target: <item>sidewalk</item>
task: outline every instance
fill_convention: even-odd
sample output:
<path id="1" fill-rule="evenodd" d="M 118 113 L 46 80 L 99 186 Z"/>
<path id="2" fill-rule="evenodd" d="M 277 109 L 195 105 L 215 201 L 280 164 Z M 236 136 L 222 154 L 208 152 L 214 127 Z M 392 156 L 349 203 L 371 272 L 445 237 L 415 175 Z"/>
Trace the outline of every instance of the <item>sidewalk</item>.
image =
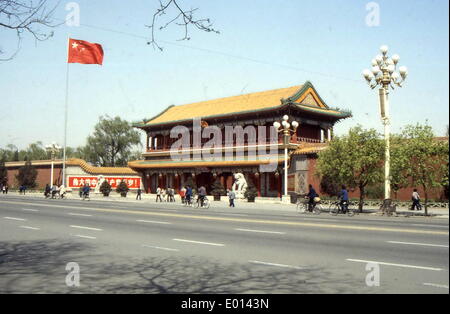
<path id="1" fill-rule="evenodd" d="M 265 200 L 259 200 L 257 199 L 255 203 L 250 203 L 245 200 L 235 200 L 236 209 L 242 208 L 248 210 L 266 210 L 275 211 L 296 212 L 296 205 L 294 204 L 283 202 L 278 199 Z M 109 202 L 137 203 L 144 204 L 155 204 L 156 195 L 148 194 L 142 194 L 142 200 L 136 200 L 136 194 L 130 194 L 124 198 L 117 194 L 113 194 L 108 197 L 105 197 L 100 194 L 91 193 L 91 200 Z M 449 219 L 449 208 L 429 208 L 428 213 L 431 217 Z M 424 216 L 424 210 L 420 211 L 411 211 L 407 208 L 397 208 L 396 216 L 405 216 L 409 217 L 413 216 L 418 217 Z M 224 197 L 219 201 L 211 201 L 211 208 L 219 208 L 228 207 L 228 199 Z M 378 208 L 372 207 L 364 207 L 363 214 L 370 215 L 380 215 Z M 30 193 L 25 194 L 25 197 L 36 198 L 43 198 L 43 193 Z M 178 194 L 175 197 L 176 203 L 167 203 L 165 202 L 157 204 L 179 204 L 181 207 L 181 199 Z M 79 200 L 78 194 L 68 194 L 68 199 Z M 24 196 L 17 193 L 10 193 L 7 195 L 16 196 Z M 212 196 L 207 197 L 212 200 Z M 0 193 L 0 201 L 2 195 Z"/>

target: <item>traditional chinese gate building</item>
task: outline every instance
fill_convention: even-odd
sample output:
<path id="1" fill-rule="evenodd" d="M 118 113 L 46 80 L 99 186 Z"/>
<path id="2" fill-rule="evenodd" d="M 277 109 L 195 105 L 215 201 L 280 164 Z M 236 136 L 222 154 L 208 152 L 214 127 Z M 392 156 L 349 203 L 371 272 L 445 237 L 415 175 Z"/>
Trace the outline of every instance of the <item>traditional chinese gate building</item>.
<path id="1" fill-rule="evenodd" d="M 281 197 L 284 184 L 288 184 L 289 192 L 301 192 L 305 186 L 315 180 L 309 170 L 316 158 L 310 158 L 324 147 L 324 143 L 332 138 L 333 125 L 340 120 L 351 116 L 351 114 L 337 109 L 331 109 L 323 100 L 309 81 L 303 85 L 177 106 L 171 106 L 153 118 L 134 124 L 135 127 L 145 131 L 147 135 L 145 160 L 129 162 L 129 167 L 141 174 L 146 193 L 154 193 L 158 187 L 180 189 L 190 177 L 199 186 L 204 185 L 209 193 L 214 180 L 219 179 L 226 189 L 231 189 L 233 182 L 233 174 L 242 173 L 257 187 L 259 197 Z M 220 140 L 222 144 L 221 153 L 222 158 L 205 159 L 197 157 L 201 153 L 211 151 L 211 147 L 205 148 L 205 144 L 212 140 L 213 136 L 201 139 L 201 147 L 194 146 L 195 128 L 194 118 L 198 119 L 202 128 L 213 126 L 222 131 Z M 270 134 L 274 121 L 281 121 L 284 115 L 288 115 L 290 121 L 295 120 L 301 124 L 290 137 L 287 146 L 290 155 L 289 182 L 283 182 L 284 175 L 284 151 L 285 145 L 282 132 L 271 138 Z M 272 149 L 264 158 L 250 154 L 255 144 L 250 142 L 248 133 L 243 141 L 237 141 L 235 136 L 232 142 L 225 135 L 225 126 L 242 127 L 254 126 L 257 131 L 257 148 L 267 152 Z M 179 136 L 171 137 L 171 130 L 178 126 L 185 127 L 189 132 L 189 147 L 182 150 L 188 158 L 174 160 L 171 149 L 180 140 Z M 275 167 L 269 172 L 261 171 L 261 166 L 275 163 Z M 234 154 L 232 159 L 224 158 L 230 151 Z M 244 153 L 239 156 L 238 151 Z"/>

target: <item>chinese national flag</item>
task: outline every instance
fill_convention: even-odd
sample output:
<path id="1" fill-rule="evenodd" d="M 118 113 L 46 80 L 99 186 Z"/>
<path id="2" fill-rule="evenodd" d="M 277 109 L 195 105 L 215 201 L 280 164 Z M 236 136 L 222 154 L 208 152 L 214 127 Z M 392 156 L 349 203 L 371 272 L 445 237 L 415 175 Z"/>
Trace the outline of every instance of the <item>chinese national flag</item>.
<path id="1" fill-rule="evenodd" d="M 92 43 L 86 41 L 74 39 L 69 38 L 68 57 L 68 63 L 94 64 L 102 65 L 103 59 L 103 55 L 104 55 L 102 47 L 100 44 Z"/>

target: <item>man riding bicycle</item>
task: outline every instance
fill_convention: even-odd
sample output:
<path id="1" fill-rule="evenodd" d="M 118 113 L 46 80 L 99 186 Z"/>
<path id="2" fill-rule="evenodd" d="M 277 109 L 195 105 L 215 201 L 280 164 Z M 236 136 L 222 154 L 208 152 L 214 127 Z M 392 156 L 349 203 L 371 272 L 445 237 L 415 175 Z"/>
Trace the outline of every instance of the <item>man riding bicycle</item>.
<path id="1" fill-rule="evenodd" d="M 88 184 L 84 184 L 86 185 L 83 188 L 83 197 L 85 198 L 89 197 L 90 187 Z"/>
<path id="2" fill-rule="evenodd" d="M 203 186 L 202 185 L 199 189 L 199 193 L 198 193 L 199 195 L 200 207 L 203 207 L 204 206 L 204 202 L 206 195 L 206 188 Z"/>
<path id="3" fill-rule="evenodd" d="M 340 205 L 344 214 L 347 213 L 348 210 L 349 200 L 348 192 L 345 186 L 346 185 L 342 185 L 342 189 L 339 193 L 338 196 L 340 200 Z"/>
<path id="4" fill-rule="evenodd" d="M 189 186 L 187 186 L 185 196 L 185 201 L 187 205 L 190 205 L 191 203 L 191 201 L 193 194 L 192 188 Z"/>
<path id="5" fill-rule="evenodd" d="M 309 193 L 304 197 L 308 199 L 308 209 L 311 213 L 317 204 L 317 200 L 319 196 L 311 184 L 309 184 Z"/>

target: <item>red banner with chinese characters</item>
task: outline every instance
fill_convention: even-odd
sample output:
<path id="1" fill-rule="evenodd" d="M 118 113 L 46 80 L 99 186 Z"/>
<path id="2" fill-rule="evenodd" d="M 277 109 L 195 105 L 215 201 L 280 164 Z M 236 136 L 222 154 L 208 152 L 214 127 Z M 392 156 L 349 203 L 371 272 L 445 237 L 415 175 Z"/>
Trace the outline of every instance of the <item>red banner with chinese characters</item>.
<path id="1" fill-rule="evenodd" d="M 87 184 L 92 188 L 96 188 L 98 184 L 101 185 L 106 179 L 113 189 L 114 189 L 119 185 L 121 181 L 125 181 L 130 189 L 138 189 L 141 185 L 141 178 L 133 177 L 103 177 L 101 178 L 93 176 L 68 176 L 68 188 L 78 188 Z"/>

